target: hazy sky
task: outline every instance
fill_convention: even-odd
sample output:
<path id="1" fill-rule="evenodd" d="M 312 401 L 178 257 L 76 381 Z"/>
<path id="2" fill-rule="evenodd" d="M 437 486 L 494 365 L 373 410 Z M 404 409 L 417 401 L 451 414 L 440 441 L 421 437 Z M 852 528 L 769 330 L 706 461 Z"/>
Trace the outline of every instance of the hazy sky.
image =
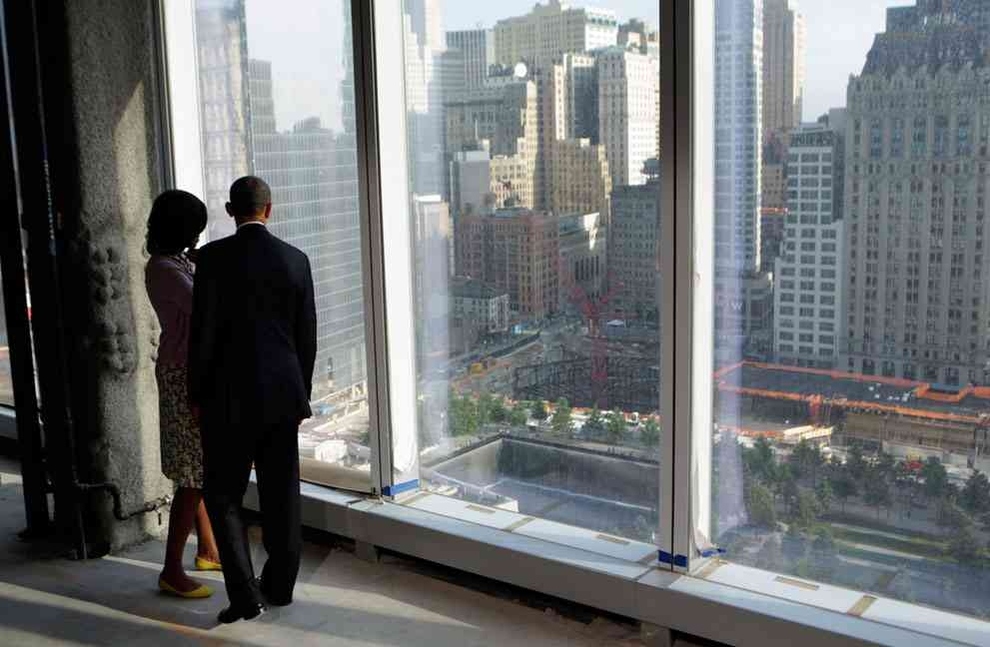
<path id="1" fill-rule="evenodd" d="M 301 119 L 318 114 L 329 128 L 340 128 L 339 88 L 343 76 L 342 59 L 344 0 L 247 0 L 249 56 L 272 61 L 276 110 L 277 128 L 285 130 Z M 912 4 L 904 0 L 798 0 L 807 25 L 806 98 L 803 119 L 810 122 L 829 108 L 844 105 L 848 75 L 860 72 L 875 34 L 883 30 L 885 7 Z M 463 29 L 492 25 L 501 18 L 524 14 L 534 6 L 534 0 L 438 0 L 443 8 L 444 29 Z M 637 16 L 656 26 L 659 21 L 658 0 L 591 0 L 571 3 L 576 6 L 595 6 L 614 9 L 622 20 Z"/>

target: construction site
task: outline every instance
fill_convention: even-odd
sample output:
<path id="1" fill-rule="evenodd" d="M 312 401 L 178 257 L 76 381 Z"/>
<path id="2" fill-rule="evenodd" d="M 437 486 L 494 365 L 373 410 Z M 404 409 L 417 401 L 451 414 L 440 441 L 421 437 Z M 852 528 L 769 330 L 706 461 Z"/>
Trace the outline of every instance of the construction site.
<path id="1" fill-rule="evenodd" d="M 716 422 L 721 427 L 744 436 L 764 435 L 780 440 L 784 431 L 771 425 L 807 425 L 834 429 L 830 443 L 841 446 L 857 442 L 903 457 L 938 456 L 943 462 L 978 467 L 986 462 L 987 434 L 990 423 L 990 387 L 950 387 L 908 380 L 749 362 L 743 362 L 722 368 L 714 374 L 716 397 Z"/>

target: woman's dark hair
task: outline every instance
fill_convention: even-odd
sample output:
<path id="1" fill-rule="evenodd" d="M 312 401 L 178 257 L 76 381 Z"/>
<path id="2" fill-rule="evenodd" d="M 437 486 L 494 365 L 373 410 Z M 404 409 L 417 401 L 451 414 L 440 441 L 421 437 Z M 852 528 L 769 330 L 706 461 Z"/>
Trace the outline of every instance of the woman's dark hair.
<path id="1" fill-rule="evenodd" d="M 192 246 L 201 232 L 205 229 L 207 222 L 207 208 L 201 200 L 189 192 L 178 190 L 167 190 L 159 195 L 154 202 L 149 216 L 147 230 L 147 249 L 150 254 L 170 255 L 179 253 Z"/>

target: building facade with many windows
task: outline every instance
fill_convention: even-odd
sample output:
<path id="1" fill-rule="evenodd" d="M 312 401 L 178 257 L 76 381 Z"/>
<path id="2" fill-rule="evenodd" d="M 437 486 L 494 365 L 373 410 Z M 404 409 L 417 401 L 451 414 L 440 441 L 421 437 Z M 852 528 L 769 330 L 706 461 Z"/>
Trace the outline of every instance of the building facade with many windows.
<path id="1" fill-rule="evenodd" d="M 836 367 L 844 308 L 843 298 L 844 270 L 843 262 L 844 230 L 841 216 L 841 183 L 842 133 L 835 130 L 826 122 L 806 125 L 791 132 L 788 159 L 788 208 L 782 254 L 776 260 L 774 276 L 774 357 L 782 364 L 832 369 Z M 841 127 L 841 119 L 836 119 L 836 126 Z"/>
<path id="2" fill-rule="evenodd" d="M 943 3 L 920 2 L 915 6 L 887 10 L 887 31 L 877 36 L 861 74 L 849 80 L 845 163 L 847 176 L 845 197 L 847 288 L 847 316 L 843 368 L 867 374 L 903 377 L 953 385 L 987 382 L 990 353 L 990 296 L 987 289 L 990 258 L 987 248 L 986 202 L 990 181 L 990 100 L 985 88 L 990 83 L 988 13 L 984 2 L 961 0 Z"/>
<path id="3" fill-rule="evenodd" d="M 550 0 L 544 5 L 538 4 L 527 14 L 498 21 L 494 28 L 496 62 L 505 65 L 514 65 L 520 61 L 540 65 L 550 62 L 567 53 L 583 53 L 617 44 L 618 24 L 616 12 L 612 10 L 587 7 L 572 7 L 557 0 Z"/>

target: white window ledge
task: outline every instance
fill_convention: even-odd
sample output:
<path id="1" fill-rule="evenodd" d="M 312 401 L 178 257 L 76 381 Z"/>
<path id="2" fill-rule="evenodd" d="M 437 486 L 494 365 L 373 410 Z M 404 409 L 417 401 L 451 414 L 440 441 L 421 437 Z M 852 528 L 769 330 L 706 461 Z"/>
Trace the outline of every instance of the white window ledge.
<path id="1" fill-rule="evenodd" d="M 943 646 L 990 645 L 990 624 L 975 619 L 794 578 L 724 562 L 713 562 L 695 578 L 656 568 L 653 558 L 636 559 L 647 545 L 630 541 L 625 543 L 599 533 L 432 494 L 415 494 L 406 499 L 407 504 L 391 503 L 303 483 L 303 524 L 362 542 L 704 638 L 741 646 L 908 645 Z M 257 509 L 256 491 L 252 485 L 245 500 L 248 508 Z"/>

